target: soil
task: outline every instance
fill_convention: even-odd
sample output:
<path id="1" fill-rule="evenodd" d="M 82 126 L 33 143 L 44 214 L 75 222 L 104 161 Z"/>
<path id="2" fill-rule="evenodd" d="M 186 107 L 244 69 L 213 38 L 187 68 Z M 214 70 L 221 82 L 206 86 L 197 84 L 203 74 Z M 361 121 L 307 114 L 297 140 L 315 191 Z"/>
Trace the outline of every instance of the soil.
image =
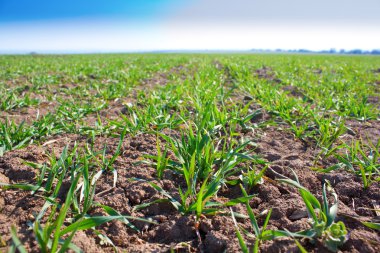
<path id="1" fill-rule="evenodd" d="M 263 66 L 263 67 L 254 71 L 254 75 L 261 79 L 264 79 L 278 84 L 282 82 L 282 80 L 276 77 L 276 75 L 271 67 Z"/>
<path id="2" fill-rule="evenodd" d="M 345 124 L 349 129 L 348 134 L 344 135 L 342 138 L 346 143 L 350 143 L 352 140 L 356 140 L 360 139 L 364 141 L 366 143 L 370 142 L 375 145 L 379 141 L 380 137 L 380 122 L 377 120 L 371 120 L 363 122 L 364 121 L 350 120 L 346 120 Z"/>
<path id="3" fill-rule="evenodd" d="M 6 119 L 10 122 L 13 122 L 12 121 L 17 125 L 18 125 L 23 122 L 27 124 L 31 124 L 32 123 L 37 119 L 41 118 L 49 113 L 54 113 L 55 108 L 57 103 L 55 102 L 41 102 L 38 106 L 30 107 L 26 107 L 13 109 L 9 111 L 0 111 L 0 121 L 5 121 Z"/>
<path id="4" fill-rule="evenodd" d="M 171 171 L 165 171 L 162 181 L 157 179 L 155 170 L 152 166 L 142 163 L 144 156 L 156 154 L 156 136 L 151 134 L 126 135 L 123 143 L 120 156 L 116 160 L 114 166 L 118 174 L 117 185 L 113 188 L 113 174 L 103 174 L 98 181 L 95 196 L 95 201 L 113 208 L 121 214 L 150 219 L 158 224 L 153 224 L 135 221 L 131 221 L 142 232 L 136 232 L 119 221 L 108 222 L 96 229 L 111 239 L 117 249 L 124 252 L 168 252 L 172 249 L 176 252 L 239 252 L 240 248 L 235 232 L 234 224 L 228 209 L 223 210 L 227 215 L 208 216 L 202 218 L 199 227 L 200 240 L 197 234 L 195 220 L 192 215 L 182 215 L 167 202 L 154 204 L 141 210 L 134 210 L 134 206 L 163 198 L 147 181 L 156 183 L 174 197 L 179 199 L 178 186 L 184 187 L 185 181 Z M 263 183 L 252 188 L 249 193 L 255 195 L 250 204 L 258 218 L 260 226 L 264 223 L 265 212 L 272 208 L 272 215 L 267 229 L 286 229 L 296 232 L 310 227 L 305 206 L 296 188 L 277 183 L 278 173 L 293 178 L 292 169 L 298 176 L 301 184 L 321 200 L 322 185 L 325 179 L 329 180 L 339 197 L 338 219 L 345 223 L 349 232 L 348 240 L 341 248 L 341 252 L 380 252 L 380 233 L 362 226 L 354 217 L 359 216 L 364 220 L 376 219 L 376 212 L 372 210 L 374 203 L 380 200 L 380 183 L 373 183 L 367 191 L 363 189 L 361 179 L 344 171 L 337 171 L 327 174 L 318 173 L 312 170 L 315 165 L 315 158 L 322 151 L 297 139 L 287 129 L 271 126 L 248 131 L 241 131 L 241 138 L 248 139 L 255 143 L 254 153 L 270 161 L 270 166 L 265 175 Z M 66 145 L 71 150 L 75 142 L 82 148 L 89 140 L 85 137 L 73 134 L 67 134 L 49 137 L 39 145 L 34 144 L 22 149 L 7 152 L 0 159 L 0 183 L 35 183 L 37 171 L 23 162 L 27 161 L 41 164 L 48 163 L 49 155 L 59 156 Z M 0 250 L 6 251 L 11 242 L 10 228 L 13 224 L 17 229 L 19 238 L 30 252 L 39 252 L 36 242 L 28 225 L 40 211 L 45 201 L 40 195 L 18 190 L 0 190 Z M 93 230 L 77 231 L 72 241 L 85 252 L 113 252 L 113 248 L 98 237 Z M 378 121 L 362 122 L 351 120 L 346 122 L 353 132 L 350 138 L 368 137 L 376 141 L 380 135 L 380 125 Z M 298 252 L 297 246 L 292 239 L 286 238 L 266 242 L 261 245 L 261 252 Z M 136 99 L 132 97 L 122 101 L 110 102 L 100 115 L 108 118 L 112 118 L 122 114 L 126 101 L 133 103 Z M 108 137 L 97 137 L 93 145 L 95 150 L 102 150 L 106 145 L 107 155 L 112 155 L 118 144 L 119 139 Z M 241 196 L 240 187 L 226 185 L 215 200 L 221 202 Z M 142 82 L 145 87 L 168 84 L 168 74 L 159 74 Z M 302 245 L 310 252 L 329 252 L 319 241 L 314 244 L 306 240 L 301 240 Z M 270 68 L 264 67 L 255 72 L 256 76 L 275 82 L 279 82 Z M 253 123 L 264 125 L 272 117 L 263 110 L 261 114 L 252 119 Z M 240 204 L 232 207 L 233 211 L 247 215 L 245 207 Z M 252 231 L 248 220 L 239 218 L 238 223 L 247 230 Z M 96 207 L 90 211 L 89 215 L 106 215 L 102 209 Z M 319 166 L 328 166 L 337 161 L 329 159 L 319 161 Z M 59 196 L 62 201 L 69 187 L 66 182 Z M 181 73 L 183 66 L 172 68 L 171 72 Z M 92 124 L 93 116 L 85 119 L 88 124 Z M 250 245 L 254 245 L 254 239 L 246 238 Z M 220 62 L 214 62 L 215 67 L 222 69 Z M 173 130 L 167 129 L 165 133 L 178 134 Z M 33 117 L 34 111 L 24 115 Z M 252 104 L 252 110 L 261 108 Z M 227 84 L 232 76 L 227 74 Z M 245 101 L 251 100 L 248 96 Z M 6 245 L 1 245 L 2 240 Z"/>
<path id="5" fill-rule="evenodd" d="M 379 96 L 369 96 L 367 99 L 367 103 L 369 103 L 373 105 L 379 109 L 380 109 L 380 100 Z"/>
<path id="6" fill-rule="evenodd" d="M 287 85 L 282 87 L 282 90 L 289 94 L 289 95 L 294 97 L 299 98 L 306 100 L 309 100 L 309 102 L 311 102 L 310 99 L 306 96 L 304 90 L 303 92 L 301 88 L 295 86 Z"/>
<path id="7" fill-rule="evenodd" d="M 179 197 L 175 187 L 184 183 L 174 174 L 167 171 L 162 181 L 156 181 L 154 168 L 144 164 L 136 165 L 145 154 L 156 154 L 156 137 L 148 134 L 134 136 L 127 136 L 123 144 L 122 153 L 115 163 L 118 173 L 117 187 L 112 187 L 113 175 L 104 175 L 97 184 L 95 201 L 110 206 L 125 215 L 132 215 L 138 217 L 150 218 L 159 224 L 155 225 L 138 222 L 133 222 L 143 232 L 137 233 L 123 225 L 120 221 L 110 222 L 98 229 L 105 234 L 113 241 L 117 248 L 131 252 L 165 252 L 173 248 L 181 252 L 224 252 L 235 252 L 240 249 L 235 234 L 233 222 L 230 216 L 205 217 L 200 223 L 201 244 L 196 235 L 194 217 L 180 215 L 169 203 L 159 203 L 138 211 L 133 210 L 134 206 L 161 198 L 163 197 L 147 183 L 142 181 L 130 181 L 131 177 L 155 182 L 171 194 Z M 291 231 L 297 231 L 308 228 L 307 214 L 301 198 L 294 188 L 282 185 L 273 180 L 277 177 L 273 171 L 291 177 L 290 167 L 299 175 L 300 183 L 320 198 L 323 179 L 328 179 L 338 194 L 340 202 L 338 217 L 344 221 L 350 231 L 350 238 L 344 246 L 341 252 L 378 252 L 380 248 L 379 234 L 362 226 L 350 217 L 357 215 L 370 219 L 377 215 L 371 210 L 373 201 L 380 200 L 380 186 L 374 183 L 368 190 L 363 190 L 360 179 L 343 171 L 326 174 L 319 174 L 310 170 L 318 151 L 295 139 L 293 135 L 286 131 L 270 127 L 259 133 L 249 132 L 243 136 L 252 140 L 258 144 L 255 152 L 271 162 L 271 169 L 267 171 L 264 183 L 254 188 L 251 193 L 257 194 L 250 203 L 256 215 L 272 208 L 270 228 L 287 229 Z M 22 162 L 27 161 L 41 163 L 47 162 L 47 155 L 53 152 L 58 156 L 65 145 L 75 142 L 82 143 L 87 141 L 76 135 L 69 135 L 64 138 L 55 137 L 47 141 L 45 146 L 31 146 L 24 149 L 7 152 L 0 160 L 0 181 L 7 183 L 34 183 L 36 171 Z M 0 219 L 0 230 L 3 240 L 10 242 L 9 228 L 13 224 L 17 226 L 20 238 L 30 251 L 39 252 L 26 223 L 33 220 L 33 215 L 39 211 L 45 201 L 41 198 L 24 191 L 8 190 L 0 193 L 1 214 Z M 100 239 L 89 230 L 76 234 L 74 241 L 86 252 L 112 252 L 112 248 L 100 244 Z M 294 242 L 288 238 L 264 243 L 261 248 L 263 252 L 282 252 L 297 251 Z M 102 149 L 106 143 L 109 151 L 116 149 L 118 139 L 104 137 L 96 139 L 95 149 Z M 236 186 L 223 188 L 218 198 L 230 198 L 239 196 L 239 190 Z M 307 241 L 303 243 L 308 250 L 315 252 L 327 251 L 321 244 L 313 245 Z M 238 212 L 246 214 L 244 206 L 238 205 L 233 208 Z M 248 222 L 240 219 L 239 224 L 249 229 Z M 94 209 L 91 214 L 105 214 L 100 210 Z M 259 217 L 259 222 L 263 223 L 263 217 Z M 367 240 L 371 240 L 375 243 L 370 245 Z"/>

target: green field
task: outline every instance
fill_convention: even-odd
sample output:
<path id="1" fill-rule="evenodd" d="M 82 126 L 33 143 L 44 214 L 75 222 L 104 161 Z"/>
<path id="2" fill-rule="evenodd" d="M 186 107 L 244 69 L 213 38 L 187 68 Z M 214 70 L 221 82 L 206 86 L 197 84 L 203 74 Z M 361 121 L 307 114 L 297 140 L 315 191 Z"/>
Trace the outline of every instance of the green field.
<path id="1" fill-rule="evenodd" d="M 325 252 L 380 252 L 380 56 L 260 54 L 225 55 L 209 54 L 112 54 L 106 55 L 54 55 L 0 56 L 0 249 L 6 252 L 114 252 L 252 252 Z"/>

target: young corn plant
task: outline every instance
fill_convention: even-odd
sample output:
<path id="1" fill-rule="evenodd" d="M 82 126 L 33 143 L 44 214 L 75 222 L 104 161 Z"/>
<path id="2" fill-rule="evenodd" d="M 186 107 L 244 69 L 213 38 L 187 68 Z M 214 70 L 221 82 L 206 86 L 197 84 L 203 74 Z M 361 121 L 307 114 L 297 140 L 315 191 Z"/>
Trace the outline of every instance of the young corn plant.
<path id="1" fill-rule="evenodd" d="M 298 139 L 306 139 L 304 138 L 310 135 L 307 132 L 309 129 L 310 128 L 308 122 L 303 122 L 299 123 L 295 121 L 288 121 L 288 123 L 290 126 L 291 130 Z"/>
<path id="2" fill-rule="evenodd" d="M 325 150 L 326 154 L 331 148 L 334 143 L 339 137 L 340 136 L 345 133 L 347 129 L 344 124 L 344 120 L 335 121 L 334 118 L 325 118 L 324 115 L 320 116 L 316 115 L 314 115 L 314 120 L 317 129 L 315 138 L 317 142 L 317 145 Z"/>
<path id="3" fill-rule="evenodd" d="M 234 205 L 254 196 L 246 196 L 242 198 L 234 199 L 225 203 L 220 203 L 216 201 L 212 201 L 212 198 L 216 196 L 219 190 L 226 182 L 226 178 L 231 175 L 235 174 L 242 169 L 237 166 L 244 161 L 254 160 L 247 154 L 242 152 L 249 142 L 241 144 L 236 147 L 227 149 L 225 145 L 222 151 L 218 151 L 211 134 L 202 129 L 193 131 L 191 125 L 189 125 L 189 132 L 185 137 L 184 132 L 179 140 L 168 136 L 161 135 L 170 146 L 175 158 L 164 162 L 168 168 L 183 176 L 186 186 L 183 190 L 180 186 L 178 190 L 180 196 L 180 200 L 175 199 L 167 192 L 157 185 L 151 182 L 150 185 L 167 198 L 161 199 L 151 202 L 134 207 L 139 209 L 158 202 L 168 201 L 181 213 L 186 215 L 195 213 L 197 223 L 203 215 L 214 215 L 220 212 L 221 207 Z M 161 158 L 155 156 L 153 158 L 157 163 Z"/>
<path id="4" fill-rule="evenodd" d="M 287 109 L 279 112 L 279 116 L 289 125 L 290 129 L 296 137 L 300 139 L 304 139 L 311 136 L 313 132 L 310 132 L 309 119 L 312 114 L 311 110 L 308 108 L 304 108 L 298 105 L 297 106 L 296 108 L 287 108 Z"/>
<path id="5" fill-rule="evenodd" d="M 21 98 L 16 96 L 16 95 L 14 91 L 11 91 L 6 98 L 1 101 L 0 104 L 0 110 L 6 111 L 11 110 L 15 108 L 19 108 L 24 107 L 38 105 L 40 101 L 37 99 L 32 99 L 27 95 L 26 95 Z"/>
<path id="6" fill-rule="evenodd" d="M 112 245 L 112 241 L 107 237 L 95 229 L 95 227 L 107 222 L 114 220 L 119 220 L 127 226 L 136 231 L 139 230 L 128 220 L 137 220 L 145 222 L 155 223 L 145 219 L 122 215 L 112 208 L 107 206 L 98 204 L 93 201 L 98 173 L 91 175 L 89 170 L 90 166 L 89 161 L 93 158 L 91 153 L 77 155 L 76 148 L 69 154 L 66 147 L 57 163 L 53 164 L 54 170 L 48 169 L 42 165 L 42 170 L 47 174 L 47 178 L 41 180 L 42 176 L 39 176 L 38 182 L 42 182 L 45 186 L 37 185 L 7 184 L 1 183 L 1 187 L 6 189 L 13 188 L 29 190 L 33 193 L 37 191 L 41 191 L 45 194 L 42 196 L 46 201 L 36 217 L 34 222 L 29 224 L 32 229 L 41 252 L 65 252 L 69 250 L 76 252 L 82 252 L 79 248 L 71 242 L 76 232 L 80 230 L 93 229 L 95 234 Z M 70 179 L 70 188 L 67 193 L 63 203 L 57 198 L 63 182 L 66 178 Z M 89 216 L 87 211 L 96 206 L 101 207 L 109 216 Z M 19 251 L 23 248 L 15 237 L 13 240 Z M 48 210 L 50 210 L 48 217 L 44 219 Z M 52 177 L 52 171 L 57 173 Z M 55 182 L 51 188 L 51 181 Z"/>
<path id="7" fill-rule="evenodd" d="M 198 180 L 202 180 L 208 177 L 208 175 L 212 172 L 214 161 L 218 158 L 218 154 L 212 138 L 212 134 L 203 129 L 195 129 L 194 131 L 192 124 L 189 124 L 189 128 L 186 133 L 182 131 L 180 139 L 164 135 L 160 135 L 168 144 L 176 159 L 177 160 L 170 159 L 168 162 L 169 168 L 185 176 L 187 184 L 191 186 L 194 190 Z M 157 161 L 158 157 L 154 159 Z"/>
<path id="8" fill-rule="evenodd" d="M 60 231 L 67 216 L 69 211 L 69 208 L 72 203 L 74 192 L 75 189 L 79 180 L 79 173 L 73 180 L 70 188 L 67 194 L 65 202 L 59 209 L 58 204 L 54 199 L 48 199 L 40 213 L 36 218 L 36 219 L 32 226 L 37 241 L 40 248 L 41 252 L 57 252 L 60 247 L 60 252 L 64 252 L 70 248 L 78 253 L 78 248 L 70 243 L 77 229 L 68 232 L 73 232 L 64 240 L 62 239 L 63 233 L 61 236 Z M 48 205 L 52 205 L 53 207 L 48 219 L 44 226 L 41 225 L 40 220 L 47 208 L 45 207 Z"/>
<path id="9" fill-rule="evenodd" d="M 311 223 L 312 228 L 304 231 L 298 232 L 297 234 L 313 240 L 320 238 L 322 242 L 330 251 L 337 252 L 339 247 L 345 243 L 347 239 L 347 229 L 342 221 L 335 222 L 338 209 L 338 197 L 328 181 L 323 184 L 323 190 L 322 195 L 323 201 L 321 204 L 318 200 L 312 193 L 300 184 L 298 178 L 294 172 L 295 180 L 288 178 L 277 180 L 283 183 L 288 184 L 297 188 L 305 204 Z M 334 201 L 330 207 L 329 200 L 328 202 L 327 191 L 332 194 Z"/>
<path id="10" fill-rule="evenodd" d="M 254 131 L 254 127 L 258 127 L 257 125 L 251 126 L 251 124 L 249 124 L 251 120 L 258 117 L 262 115 L 262 110 L 260 109 L 258 109 L 252 112 L 247 113 L 250 104 L 248 104 L 239 112 L 238 110 L 235 117 L 234 115 L 232 118 L 232 121 L 237 122 L 235 123 L 239 124 L 242 129 L 243 132 Z"/>
<path id="11" fill-rule="evenodd" d="M 222 153 L 216 152 L 214 146 L 207 147 L 206 150 L 202 149 L 195 149 L 192 154 L 186 153 L 186 156 L 175 148 L 173 153 L 180 156 L 176 156 L 178 161 L 170 160 L 167 163 L 169 168 L 183 176 L 186 183 L 186 189 L 179 188 L 180 201 L 175 199 L 168 193 L 154 183 L 150 183 L 154 188 L 167 198 L 159 200 L 157 202 L 167 201 L 171 202 L 176 209 L 183 214 L 188 214 L 196 212 L 198 218 L 203 214 L 215 214 L 219 211 L 219 207 L 225 205 L 229 206 L 239 200 L 231 200 L 226 204 L 221 204 L 217 202 L 208 201 L 216 195 L 220 188 L 227 182 L 226 178 L 231 175 L 235 174 L 241 170 L 237 165 L 244 161 L 253 159 L 252 157 L 240 152 L 248 143 L 244 143 L 235 148 Z M 203 165 L 208 169 L 208 174 L 201 178 L 200 173 Z M 134 207 L 139 209 L 154 203 L 149 203 Z M 198 163 L 197 156 L 204 156 Z M 213 145 L 211 141 L 208 145 Z M 189 157 L 189 161 L 185 160 Z M 174 142 L 173 145 L 179 142 Z M 206 140 L 202 138 L 204 142 Z"/>
<path id="12" fill-rule="evenodd" d="M 114 244 L 107 237 L 96 230 L 95 227 L 107 222 L 114 220 L 119 220 L 129 227 L 137 231 L 139 230 L 128 220 L 137 220 L 152 223 L 152 222 L 145 219 L 122 215 L 111 207 L 99 205 L 109 216 L 90 216 L 86 213 L 93 204 L 93 193 L 92 195 L 86 187 L 84 191 L 85 200 L 84 198 L 82 213 L 77 213 L 77 209 L 76 205 L 78 204 L 77 195 L 77 189 L 81 186 L 77 183 L 82 176 L 79 172 L 73 180 L 65 201 L 62 205 L 56 202 L 51 202 L 52 208 L 47 220 L 44 224 L 41 224 L 41 218 L 43 216 L 46 209 L 43 209 L 37 217 L 32 226 L 35 235 L 40 248 L 41 252 L 64 252 L 70 249 L 76 252 L 82 252 L 76 245 L 70 243 L 77 230 L 92 229 L 99 237 L 105 239 L 112 245 Z M 69 225 L 65 226 L 62 225 L 69 221 Z"/>
<path id="13" fill-rule="evenodd" d="M 154 130 L 158 131 L 167 128 L 174 128 L 178 126 L 182 121 L 178 118 L 176 114 L 172 114 L 166 107 L 166 105 L 162 104 L 158 104 L 158 102 L 154 101 L 150 98 L 144 98 L 141 103 L 147 103 L 147 105 L 141 108 L 135 106 L 127 107 L 127 115 L 122 115 L 123 121 L 123 125 L 127 127 L 130 133 L 136 133 L 141 131 Z"/>
<path id="14" fill-rule="evenodd" d="M 91 113 L 95 113 L 99 111 L 105 107 L 106 105 L 105 103 L 89 102 L 86 104 L 79 104 L 71 102 L 66 101 L 62 101 L 61 105 L 57 108 L 56 114 L 62 119 L 66 121 L 77 121 L 82 118 Z"/>
<path id="15" fill-rule="evenodd" d="M 263 183 L 263 177 L 267 169 L 268 169 L 268 165 L 265 165 L 265 167 L 257 172 L 258 171 L 254 168 L 250 167 L 249 166 L 246 172 L 242 172 L 242 173 L 239 177 L 240 180 L 243 184 L 248 190 L 249 191 L 255 186 Z"/>
<path id="16" fill-rule="evenodd" d="M 24 164 L 28 165 L 39 171 L 38 173 L 35 187 L 42 190 L 47 193 L 51 193 L 53 198 L 57 197 L 60 188 L 64 180 L 74 164 L 74 162 L 77 158 L 77 146 L 75 143 L 70 153 L 68 150 L 68 146 L 65 146 L 58 160 L 56 158 L 54 155 L 49 156 L 49 162 L 42 165 L 32 162 L 24 161 Z"/>
<path id="17" fill-rule="evenodd" d="M 105 146 L 103 149 L 103 153 L 102 151 L 100 162 L 98 158 L 97 160 L 98 164 L 102 169 L 98 172 L 96 176 L 99 177 L 104 173 L 108 172 L 112 172 L 114 178 L 113 183 L 113 187 L 116 187 L 117 179 L 117 171 L 113 166 L 113 165 L 117 158 L 121 153 L 121 150 L 124 139 L 127 131 L 127 127 L 125 127 L 120 135 L 118 145 L 115 152 L 114 153 L 111 158 L 107 158 L 106 150 L 107 150 Z M 93 157 L 97 158 L 97 154 L 93 152 Z"/>
<path id="18" fill-rule="evenodd" d="M 158 135 L 156 140 L 157 156 L 149 155 L 144 156 L 149 159 L 153 160 L 153 162 L 147 161 L 142 161 L 145 163 L 152 165 L 156 167 L 156 174 L 157 178 L 162 179 L 164 171 L 168 166 L 169 164 L 169 158 L 167 154 L 168 148 L 166 144 L 165 147 L 164 151 L 161 150 L 160 141 Z"/>
<path id="19" fill-rule="evenodd" d="M 243 152 L 243 149 L 251 142 L 249 141 L 239 144 L 232 142 L 229 143 L 226 141 L 227 137 L 219 140 L 216 145 L 213 132 L 208 132 L 204 129 L 196 129 L 195 132 L 190 124 L 187 134 L 182 133 L 180 139 L 164 135 L 160 135 L 167 143 L 175 158 L 165 161 L 167 168 L 171 169 L 175 172 L 183 175 L 187 185 L 194 193 L 198 183 L 210 177 L 209 175 L 222 174 L 224 179 L 225 178 L 242 170 L 238 165 L 245 161 L 254 161 L 258 163 L 264 163 L 264 161 L 250 155 L 249 152 Z M 159 158 L 159 157 L 154 156 L 153 158 L 156 162 Z"/>
<path id="20" fill-rule="evenodd" d="M 212 201 L 211 198 L 215 197 L 222 185 L 224 181 L 219 177 L 215 177 L 214 179 L 206 180 L 201 184 L 200 189 L 195 192 L 187 189 L 183 190 L 180 187 L 178 190 L 180 195 L 180 199 L 179 201 L 172 196 L 166 191 L 156 184 L 149 182 L 149 184 L 166 198 L 156 200 L 152 202 L 142 204 L 134 207 L 134 210 L 138 210 L 146 207 L 156 203 L 165 202 L 170 202 L 176 210 L 178 210 L 181 214 L 186 215 L 195 214 L 196 221 L 199 221 L 203 215 L 216 215 L 222 212 L 221 208 L 235 205 L 239 203 L 243 203 L 246 199 L 250 199 L 254 196 L 251 195 L 244 197 L 233 199 L 225 203 L 221 203 L 216 201 Z"/>
<path id="21" fill-rule="evenodd" d="M 26 126 L 24 121 L 18 125 L 12 121 L 13 122 L 9 122 L 7 118 L 4 122 L 0 121 L 0 157 L 7 151 L 21 148 L 27 145 L 32 142 L 35 134 L 33 127 Z"/>
<path id="22" fill-rule="evenodd" d="M 49 178 L 51 179 L 55 178 L 57 182 L 56 187 L 52 194 L 49 196 L 43 197 L 47 200 L 31 226 L 35 235 L 39 248 L 41 252 L 63 252 L 66 250 L 70 249 L 76 252 L 80 251 L 77 247 L 70 242 L 74 235 L 76 229 L 67 232 L 73 232 L 65 239 L 61 239 L 64 234 L 60 234 L 60 230 L 68 214 L 71 203 L 72 205 L 73 195 L 80 177 L 80 173 L 71 171 L 71 186 L 67 194 L 65 202 L 61 205 L 59 203 L 56 198 L 63 181 L 63 177 L 48 177 L 45 183 L 47 184 L 42 190 L 45 194 L 49 194 Z M 30 185 L 12 184 L 2 184 L 2 188 L 15 188 L 27 190 L 34 192 L 41 189 L 39 185 L 34 186 Z M 50 206 L 52 208 L 49 216 L 43 227 L 41 226 L 40 221 Z M 66 175 L 67 169 L 66 167 L 61 175 Z M 66 151 L 64 151 L 61 157 L 66 157 Z M 64 165 L 63 166 L 58 168 L 63 169 Z"/>
<path id="23" fill-rule="evenodd" d="M 375 106 L 369 103 L 368 102 L 368 95 L 366 94 L 362 99 L 354 98 L 350 100 L 348 105 L 346 114 L 348 114 L 348 116 L 353 117 L 359 120 L 364 121 L 378 118 L 378 112 L 376 112 Z"/>
<path id="24" fill-rule="evenodd" d="M 258 253 L 260 245 L 263 241 L 274 240 L 281 237 L 285 237 L 289 236 L 294 237 L 304 237 L 298 234 L 283 230 L 271 230 L 266 228 L 269 222 L 272 211 L 271 208 L 266 215 L 266 218 L 261 229 L 254 214 L 252 209 L 249 204 L 249 200 L 248 195 L 246 191 L 242 185 L 240 185 L 243 195 L 247 199 L 245 199 L 244 203 L 246 207 L 252 228 L 254 233 L 253 234 L 238 225 L 235 218 L 235 214 L 231 211 L 232 218 L 234 222 L 235 226 L 235 230 L 242 252 L 247 253 L 253 252 Z M 244 240 L 244 239 L 240 231 L 241 229 L 245 235 L 250 238 L 255 239 L 255 243 L 251 249 Z"/>
<path id="25" fill-rule="evenodd" d="M 32 194 L 34 194 L 38 191 L 47 194 L 51 194 L 51 198 L 55 199 L 58 195 L 60 188 L 62 185 L 64 178 L 66 178 L 67 174 L 71 169 L 76 153 L 76 145 L 74 145 L 73 152 L 68 153 L 67 146 L 64 148 L 58 161 L 56 159 L 54 156 L 50 156 L 50 161 L 49 165 L 45 164 L 41 165 L 36 163 L 24 161 L 24 164 L 28 165 L 34 168 L 39 171 L 39 172 L 36 178 L 36 184 L 14 184 L 0 183 L 0 187 L 7 189 L 16 189 L 27 190 L 32 191 Z"/>
<path id="26" fill-rule="evenodd" d="M 349 145 L 345 143 L 339 146 L 332 153 L 331 151 L 329 155 L 333 154 L 339 163 L 324 169 L 318 171 L 326 173 L 335 170 L 343 168 L 361 177 L 362 179 L 364 189 L 368 189 L 371 184 L 375 182 L 380 182 L 380 142 L 380 138 L 375 145 L 369 140 L 368 144 L 363 143 L 363 141 L 359 140 L 354 141 Z M 335 151 L 338 150 L 344 150 L 345 152 L 343 155 Z"/>

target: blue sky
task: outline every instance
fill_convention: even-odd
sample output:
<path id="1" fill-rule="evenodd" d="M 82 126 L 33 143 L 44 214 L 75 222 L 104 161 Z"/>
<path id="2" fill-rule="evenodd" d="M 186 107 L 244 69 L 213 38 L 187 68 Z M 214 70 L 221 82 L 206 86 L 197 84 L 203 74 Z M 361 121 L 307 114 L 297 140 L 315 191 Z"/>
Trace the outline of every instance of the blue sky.
<path id="1" fill-rule="evenodd" d="M 106 17 L 115 17 L 119 16 L 126 19 L 139 19 L 152 18 L 161 11 L 167 9 L 171 6 L 176 5 L 175 3 L 182 1 L 164 0 L 142 0 L 138 1 L 122 0 L 111 0 L 107 1 L 101 0 L 67 0 L 63 1 L 45 0 L 0 0 L 0 22 L 9 22 L 36 21 L 77 18 Z"/>
<path id="2" fill-rule="evenodd" d="M 219 49 L 282 48 L 286 49 L 305 48 L 316 50 L 334 48 L 355 49 L 353 48 L 371 49 L 380 48 L 380 0 L 322 0 L 318 1 L 302 0 L 233 0 L 142 0 L 136 1 L 124 0 L 94 1 L 72 0 L 63 1 L 43 0 L 0 0 L 0 52 L 27 52 L 31 51 L 44 52 L 95 52 L 136 51 L 174 49 Z"/>

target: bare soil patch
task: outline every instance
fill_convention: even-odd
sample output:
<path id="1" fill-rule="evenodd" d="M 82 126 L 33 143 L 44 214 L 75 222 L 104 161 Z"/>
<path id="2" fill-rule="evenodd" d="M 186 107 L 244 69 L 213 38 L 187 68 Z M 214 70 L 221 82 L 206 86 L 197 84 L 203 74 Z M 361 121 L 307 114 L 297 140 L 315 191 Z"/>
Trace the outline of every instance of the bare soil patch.
<path id="1" fill-rule="evenodd" d="M 267 66 L 263 66 L 263 67 L 254 71 L 254 75 L 259 78 L 262 79 L 269 80 L 267 81 L 273 82 L 278 84 L 282 82 L 282 80 L 276 77 L 276 76 L 272 68 Z"/>
<path id="2" fill-rule="evenodd" d="M 367 98 L 367 103 L 369 103 L 375 106 L 376 107 L 378 108 L 376 109 L 380 109 L 380 97 L 378 96 L 370 96 L 368 97 Z"/>
<path id="3" fill-rule="evenodd" d="M 370 141 L 374 144 L 376 144 L 380 137 L 380 122 L 377 120 L 362 121 L 354 120 L 346 120 L 346 126 L 352 130 L 347 133 L 342 139 L 347 142 L 351 141 L 352 140 L 363 140 L 367 144 L 369 140 Z"/>
<path id="4" fill-rule="evenodd" d="M 298 98 L 309 100 L 310 100 L 305 94 L 305 92 L 300 88 L 295 86 L 289 85 L 285 86 L 284 85 L 281 89 L 291 96 Z"/>
<path id="5" fill-rule="evenodd" d="M 18 125 L 25 121 L 26 124 L 30 124 L 32 123 L 36 120 L 48 114 L 49 113 L 53 113 L 55 110 L 57 102 L 42 102 L 37 106 L 35 106 L 18 108 L 8 111 L 0 111 L 0 120 L 4 122 L 6 119 L 10 122 L 14 121 L 13 122 Z"/>

